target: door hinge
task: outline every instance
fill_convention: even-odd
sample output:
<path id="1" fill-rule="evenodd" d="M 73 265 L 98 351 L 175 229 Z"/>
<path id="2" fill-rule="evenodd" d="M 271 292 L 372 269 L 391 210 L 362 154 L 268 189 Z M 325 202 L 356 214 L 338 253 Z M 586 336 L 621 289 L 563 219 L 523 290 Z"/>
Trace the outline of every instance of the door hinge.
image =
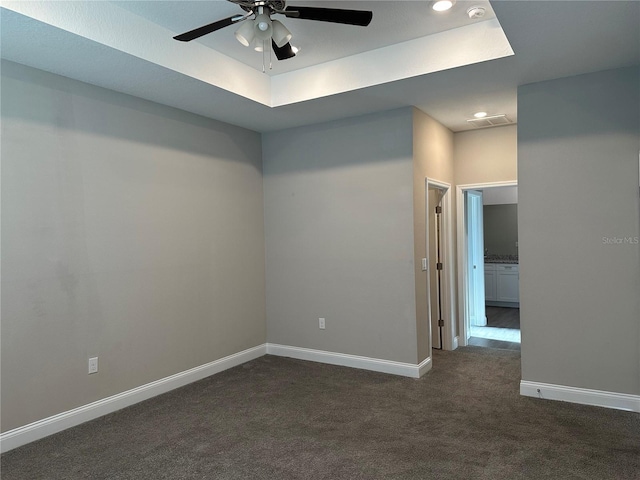
<path id="1" fill-rule="evenodd" d="M 439 319 L 438 322 L 438 326 L 442 327 L 446 324 L 445 323 L 443 319 Z"/>
<path id="2" fill-rule="evenodd" d="M 439 205 L 435 207 L 435 213 L 437 214 L 441 214 L 442 212 L 442 206 Z"/>
<path id="3" fill-rule="evenodd" d="M 443 270 L 443 264 L 440 262 L 439 261 L 436 265 L 436 269 L 439 270 Z"/>

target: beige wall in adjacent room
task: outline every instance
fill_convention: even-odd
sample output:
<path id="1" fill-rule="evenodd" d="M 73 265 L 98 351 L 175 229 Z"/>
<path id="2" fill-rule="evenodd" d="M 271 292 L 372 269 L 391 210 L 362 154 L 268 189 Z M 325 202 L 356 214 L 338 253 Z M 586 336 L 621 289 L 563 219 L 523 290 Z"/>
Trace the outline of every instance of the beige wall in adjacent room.
<path id="1" fill-rule="evenodd" d="M 502 126 L 459 132 L 454 135 L 454 149 L 455 181 L 456 185 L 460 185 L 495 182 L 512 181 L 517 180 L 517 125 Z"/>
<path id="2" fill-rule="evenodd" d="M 483 214 L 484 248 L 487 253 L 493 255 L 518 255 L 518 239 L 517 204 L 496 204 L 494 205 L 484 205 Z"/>
<path id="3" fill-rule="evenodd" d="M 452 206 L 455 212 L 454 200 L 455 192 L 453 185 L 454 179 L 453 154 L 453 133 L 438 122 L 420 110 L 413 108 L 413 211 L 414 233 L 414 252 L 415 262 L 414 266 L 417 339 L 419 362 L 430 356 L 429 345 L 429 325 L 427 279 L 428 272 L 423 272 L 421 268 L 421 259 L 427 257 L 426 246 L 425 178 L 451 184 Z M 455 245 L 455 235 L 452 243 Z M 437 335 L 436 330 L 431 335 Z M 437 287 L 432 284 L 432 289 Z"/>
<path id="4" fill-rule="evenodd" d="M 456 186 L 463 185 L 502 182 L 511 182 L 517 180 L 517 125 L 501 126 L 454 133 L 454 176 Z M 462 318 L 458 318 L 456 336 L 461 330 Z M 456 266 L 457 276 L 461 275 L 457 268 L 459 261 Z M 457 291 L 458 297 L 464 292 Z M 463 220 L 456 218 L 456 222 Z M 456 276 L 456 286 L 458 281 Z"/>
<path id="5" fill-rule="evenodd" d="M 3 62 L 1 87 L 2 143 L 2 386 L 2 432 L 66 411 L 265 343 L 264 234 L 260 134 L 125 95 L 8 62 Z M 88 357 L 99 356 L 99 373 L 87 375 Z"/>

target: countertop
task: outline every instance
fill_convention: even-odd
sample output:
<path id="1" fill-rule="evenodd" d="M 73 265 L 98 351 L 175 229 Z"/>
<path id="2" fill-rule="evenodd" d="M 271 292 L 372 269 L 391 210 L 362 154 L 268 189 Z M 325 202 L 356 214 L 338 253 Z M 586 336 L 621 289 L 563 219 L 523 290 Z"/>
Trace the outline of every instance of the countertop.
<path id="1" fill-rule="evenodd" d="M 484 259 L 485 263 L 490 263 L 511 264 L 518 264 L 519 260 L 518 255 L 487 255 Z"/>

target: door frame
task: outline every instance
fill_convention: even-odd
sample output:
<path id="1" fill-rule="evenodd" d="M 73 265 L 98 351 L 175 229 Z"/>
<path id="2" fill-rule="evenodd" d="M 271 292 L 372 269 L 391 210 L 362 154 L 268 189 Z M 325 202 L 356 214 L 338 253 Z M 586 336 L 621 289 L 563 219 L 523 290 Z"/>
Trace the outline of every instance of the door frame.
<path id="1" fill-rule="evenodd" d="M 517 186 L 518 184 L 517 180 L 494 182 L 470 184 L 465 184 L 456 186 L 456 201 L 458 261 L 458 309 L 459 313 L 458 336 L 455 343 L 464 346 L 468 345 L 469 315 L 469 311 L 467 303 L 467 295 L 468 285 L 466 272 L 468 267 L 467 246 L 465 231 L 465 217 L 466 213 L 465 209 L 464 194 L 466 190 L 484 190 L 492 188 L 502 187 Z"/>
<path id="2" fill-rule="evenodd" d="M 468 284 L 467 296 L 467 300 L 466 304 L 469 311 L 469 325 L 483 326 L 486 325 L 484 273 L 484 241 L 483 210 L 484 201 L 483 196 L 483 190 L 465 190 L 466 195 L 464 199 L 465 205 L 465 223 L 467 230 L 464 239 L 467 243 L 467 256 L 468 268 L 464 271 L 467 282 L 473 279 L 473 284 Z M 469 262 L 471 256 L 473 263 L 473 270 Z M 475 232 L 472 232 L 470 225 L 474 226 Z M 476 261 L 481 268 L 476 269 Z M 470 238 L 474 241 L 469 242 Z"/>
<path id="3" fill-rule="evenodd" d="M 444 191 L 442 202 L 443 211 L 441 229 L 442 236 L 441 241 L 441 254 L 443 266 L 442 275 L 442 309 L 445 322 L 443 333 L 443 342 L 442 349 L 447 350 L 454 350 L 457 346 L 457 338 L 454 334 L 457 323 L 454 280 L 455 276 L 454 263 L 454 251 L 452 193 L 452 185 L 432 178 L 425 177 L 425 223 L 426 227 L 425 238 L 425 252 L 428 259 L 429 253 L 429 209 L 428 194 L 429 188 L 436 188 Z M 433 337 L 431 313 L 431 297 L 430 272 L 427 270 L 427 305 L 429 328 L 429 348 L 430 356 L 433 345 Z"/>

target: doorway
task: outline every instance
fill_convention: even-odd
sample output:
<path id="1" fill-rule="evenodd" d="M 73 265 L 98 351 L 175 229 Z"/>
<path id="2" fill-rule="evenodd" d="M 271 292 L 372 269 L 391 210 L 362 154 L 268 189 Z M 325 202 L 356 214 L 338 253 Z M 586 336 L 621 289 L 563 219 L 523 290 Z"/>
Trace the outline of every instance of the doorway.
<path id="1" fill-rule="evenodd" d="M 519 298 L 519 270 L 517 234 L 517 181 L 508 182 L 462 185 L 457 187 L 458 220 L 457 224 L 459 271 L 458 279 L 460 320 L 459 325 L 460 336 L 458 340 L 461 345 L 474 345 L 491 347 L 520 349 Z"/>
<path id="2" fill-rule="evenodd" d="M 426 244 L 426 256 L 423 260 L 423 271 L 427 271 L 427 308 L 430 331 L 430 348 L 449 350 L 457 348 L 457 332 L 456 309 L 454 298 L 453 231 L 452 200 L 451 185 L 434 179 L 425 178 Z"/>

